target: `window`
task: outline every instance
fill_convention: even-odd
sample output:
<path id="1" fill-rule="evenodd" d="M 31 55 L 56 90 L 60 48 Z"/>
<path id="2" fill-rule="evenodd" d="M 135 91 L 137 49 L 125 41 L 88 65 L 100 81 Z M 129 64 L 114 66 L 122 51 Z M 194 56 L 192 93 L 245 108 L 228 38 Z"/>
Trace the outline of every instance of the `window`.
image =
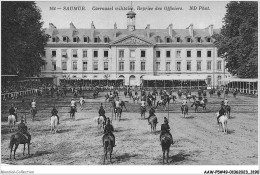
<path id="1" fill-rule="evenodd" d="M 104 62 L 104 70 L 108 70 L 108 62 Z"/>
<path id="2" fill-rule="evenodd" d="M 68 40 L 67 41 L 67 36 L 63 36 L 63 42 L 67 42 Z"/>
<path id="3" fill-rule="evenodd" d="M 171 52 L 170 51 L 166 51 L 166 57 L 169 58 L 171 54 Z"/>
<path id="4" fill-rule="evenodd" d="M 77 61 L 74 61 L 73 64 L 73 70 L 77 70 Z"/>
<path id="5" fill-rule="evenodd" d="M 141 50 L 141 55 L 142 59 L 144 57 L 146 57 L 146 53 L 145 50 Z"/>
<path id="6" fill-rule="evenodd" d="M 207 70 L 211 70 L 211 61 L 207 61 Z"/>
<path id="7" fill-rule="evenodd" d="M 221 63 L 222 65 L 221 61 L 217 61 L 217 70 L 221 70 Z"/>
<path id="8" fill-rule="evenodd" d="M 145 71 L 145 62 L 141 62 L 141 71 Z"/>
<path id="9" fill-rule="evenodd" d="M 97 71 L 98 69 L 98 62 L 93 62 L 93 70 Z"/>
<path id="10" fill-rule="evenodd" d="M 108 55 L 108 51 L 104 51 L 104 57 L 106 57 L 107 59 Z"/>
<path id="11" fill-rule="evenodd" d="M 191 51 L 187 51 L 187 57 L 191 57 Z"/>
<path id="12" fill-rule="evenodd" d="M 177 62 L 177 68 L 176 66 L 177 71 L 181 71 L 181 62 Z"/>
<path id="13" fill-rule="evenodd" d="M 63 58 L 67 58 L 67 50 L 63 49 L 62 48 L 61 53 Z"/>
<path id="14" fill-rule="evenodd" d="M 187 38 L 187 42 L 191 43 L 191 38 Z"/>
<path id="15" fill-rule="evenodd" d="M 130 58 L 135 58 L 135 50 L 130 50 Z"/>
<path id="16" fill-rule="evenodd" d="M 94 51 L 94 58 L 97 58 L 98 56 L 98 51 Z"/>
<path id="17" fill-rule="evenodd" d="M 119 71 L 124 71 L 124 62 L 119 62 Z"/>
<path id="18" fill-rule="evenodd" d="M 89 42 L 89 37 L 84 37 L 84 42 L 90 43 Z"/>
<path id="19" fill-rule="evenodd" d="M 87 56 L 87 51 L 85 49 L 83 52 L 83 58 L 86 58 Z"/>
<path id="20" fill-rule="evenodd" d="M 181 51 L 179 50 L 177 51 L 176 52 L 176 58 L 180 58 L 181 56 Z"/>
<path id="21" fill-rule="evenodd" d="M 180 42 L 180 37 L 177 37 L 176 40 L 178 42 Z"/>
<path id="22" fill-rule="evenodd" d="M 197 71 L 201 71 L 201 61 L 197 61 Z"/>
<path id="23" fill-rule="evenodd" d="M 55 37 L 53 37 L 52 40 L 52 42 L 57 42 L 57 38 Z"/>
<path id="24" fill-rule="evenodd" d="M 189 60 L 187 63 L 187 71 L 191 71 L 191 62 Z"/>
<path id="25" fill-rule="evenodd" d="M 135 69 L 135 62 L 130 62 L 130 71 L 134 71 Z"/>
<path id="26" fill-rule="evenodd" d="M 201 51 L 197 51 L 197 57 L 200 58 L 201 56 Z"/>
<path id="27" fill-rule="evenodd" d="M 119 50 L 119 58 L 124 58 L 124 50 Z"/>
<path id="28" fill-rule="evenodd" d="M 109 38 L 107 37 L 105 37 L 104 40 L 105 43 L 108 43 L 109 42 Z"/>
<path id="29" fill-rule="evenodd" d="M 211 80 L 212 80 L 211 76 L 208 76 L 207 79 L 207 85 L 210 86 L 211 86 Z"/>
<path id="30" fill-rule="evenodd" d="M 156 51 L 156 57 L 159 58 L 160 58 L 160 51 Z"/>
<path id="31" fill-rule="evenodd" d="M 221 85 L 221 78 L 223 78 L 219 75 L 218 77 L 217 75 L 217 79 L 218 85 Z"/>
<path id="32" fill-rule="evenodd" d="M 201 37 L 198 37 L 197 40 L 198 43 L 201 43 Z"/>
<path id="33" fill-rule="evenodd" d="M 73 42 L 78 42 L 78 37 L 73 37 Z"/>
<path id="34" fill-rule="evenodd" d="M 207 42 L 211 42 L 211 38 L 209 36 L 207 39 Z"/>
<path id="35" fill-rule="evenodd" d="M 83 71 L 87 71 L 87 62 L 83 62 Z"/>
<path id="36" fill-rule="evenodd" d="M 67 62 L 62 62 L 62 70 L 67 70 Z"/>
<path id="37" fill-rule="evenodd" d="M 166 62 L 166 71 L 170 71 L 170 62 Z"/>
<path id="38" fill-rule="evenodd" d="M 170 37 L 167 37 L 166 40 L 167 44 L 168 43 L 172 42 L 170 41 Z"/>
<path id="39" fill-rule="evenodd" d="M 55 71 L 56 69 L 56 62 L 52 62 L 52 70 Z"/>
<path id="40" fill-rule="evenodd" d="M 156 71 L 160 71 L 160 62 L 156 62 Z"/>
<path id="41" fill-rule="evenodd" d="M 94 40 L 95 43 L 98 43 L 99 42 L 99 38 L 97 37 L 95 37 Z"/>
<path id="42" fill-rule="evenodd" d="M 52 51 L 52 57 L 56 57 L 56 51 Z"/>
<path id="43" fill-rule="evenodd" d="M 211 51 L 207 51 L 207 57 L 211 57 Z"/>
<path id="44" fill-rule="evenodd" d="M 73 50 L 73 58 L 77 58 L 77 50 Z"/>

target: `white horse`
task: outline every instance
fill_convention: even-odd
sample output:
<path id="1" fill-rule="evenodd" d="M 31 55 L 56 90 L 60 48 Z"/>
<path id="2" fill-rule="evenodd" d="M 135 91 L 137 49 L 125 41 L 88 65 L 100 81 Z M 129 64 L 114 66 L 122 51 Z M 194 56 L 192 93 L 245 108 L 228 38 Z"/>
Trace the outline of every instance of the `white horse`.
<path id="1" fill-rule="evenodd" d="M 83 107 L 85 106 L 83 106 L 85 102 L 83 98 L 81 99 L 80 99 L 79 103 L 80 101 L 81 110 L 83 110 Z"/>
<path id="2" fill-rule="evenodd" d="M 105 122 L 105 118 L 103 116 L 99 116 L 97 117 L 96 117 L 93 119 L 95 123 L 99 124 L 98 125 L 99 130 L 100 129 L 103 128 L 104 130 Z"/>
<path id="3" fill-rule="evenodd" d="M 228 117 L 226 115 L 222 115 L 219 119 L 219 126 L 218 130 L 220 130 L 221 129 L 221 125 L 222 127 L 222 131 L 224 131 L 224 133 L 228 134 L 228 130 L 227 125 Z M 217 118 L 219 114 L 219 113 L 218 111 L 216 114 Z"/>
<path id="4" fill-rule="evenodd" d="M 14 131 L 15 126 L 16 122 L 15 116 L 13 115 L 9 115 L 8 117 L 8 121 L 10 132 Z"/>
<path id="5" fill-rule="evenodd" d="M 57 130 L 58 120 L 57 116 L 52 116 L 51 118 L 50 125 L 51 123 L 51 128 L 50 132 L 52 132 L 56 133 Z"/>

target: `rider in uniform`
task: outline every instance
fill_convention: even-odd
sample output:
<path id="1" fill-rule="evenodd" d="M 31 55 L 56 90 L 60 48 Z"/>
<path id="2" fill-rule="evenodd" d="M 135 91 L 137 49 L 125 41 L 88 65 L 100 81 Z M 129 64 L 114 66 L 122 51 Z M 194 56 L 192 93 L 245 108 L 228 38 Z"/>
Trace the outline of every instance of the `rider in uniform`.
<path id="1" fill-rule="evenodd" d="M 71 104 L 71 114 L 73 109 L 74 109 L 76 113 L 76 102 L 72 97 Z"/>
<path id="2" fill-rule="evenodd" d="M 31 105 L 33 111 L 34 108 L 37 114 L 36 102 L 35 99 L 33 99 Z"/>
<path id="3" fill-rule="evenodd" d="M 228 105 L 228 101 L 226 97 L 224 101 L 224 106 L 227 106 Z"/>
<path id="4" fill-rule="evenodd" d="M 24 122 L 24 117 L 21 117 L 21 122 L 22 123 L 18 124 L 18 132 L 20 132 L 22 134 L 26 135 L 28 137 L 29 143 L 30 145 L 31 143 L 30 144 L 31 138 L 31 136 L 28 131 L 28 129 Z"/>
<path id="5" fill-rule="evenodd" d="M 217 118 L 217 124 L 219 124 L 219 118 L 223 115 L 225 115 L 225 112 L 224 105 L 221 105 L 221 107 L 219 111 L 219 114 Z"/>
<path id="6" fill-rule="evenodd" d="M 182 107 L 185 107 L 187 105 L 187 101 L 185 96 L 182 102 Z"/>
<path id="7" fill-rule="evenodd" d="M 168 122 L 168 120 L 165 116 L 164 119 L 164 124 L 161 125 L 160 142 L 161 140 L 161 138 L 163 134 L 168 133 L 170 135 L 171 139 L 171 144 L 173 144 L 173 140 L 172 136 L 170 132 L 170 128 Z"/>
<path id="8" fill-rule="evenodd" d="M 146 111 L 145 101 L 143 99 L 141 102 L 141 112 L 142 110 L 143 109 Z"/>
<path id="9" fill-rule="evenodd" d="M 153 106 L 149 111 L 148 124 L 149 125 L 150 125 L 149 121 L 150 117 L 155 115 L 155 110 Z"/>
<path id="10" fill-rule="evenodd" d="M 102 105 L 102 102 L 99 110 L 99 116 L 103 116 L 105 121 L 106 124 L 106 120 L 105 111 Z"/>
<path id="11" fill-rule="evenodd" d="M 10 115 L 14 115 L 16 120 L 16 122 L 18 122 L 17 118 L 16 109 L 18 108 L 15 108 L 14 104 L 11 104 L 11 108 L 9 109 L 9 113 Z"/>
<path id="12" fill-rule="evenodd" d="M 118 97 L 117 97 L 115 102 L 116 108 L 117 111 L 119 107 L 120 109 L 120 102 Z"/>
<path id="13" fill-rule="evenodd" d="M 115 143 L 115 137 L 113 133 L 114 132 L 114 128 L 113 127 L 110 123 L 110 119 L 108 117 L 107 122 L 107 124 L 104 129 L 104 135 L 102 139 L 103 141 L 103 147 L 104 145 L 104 138 L 105 136 L 110 134 L 114 139 L 114 148 L 116 146 Z"/>
<path id="14" fill-rule="evenodd" d="M 57 116 L 58 120 L 58 124 L 60 124 L 59 121 L 58 111 L 57 110 L 55 104 L 51 112 L 52 116 Z"/>

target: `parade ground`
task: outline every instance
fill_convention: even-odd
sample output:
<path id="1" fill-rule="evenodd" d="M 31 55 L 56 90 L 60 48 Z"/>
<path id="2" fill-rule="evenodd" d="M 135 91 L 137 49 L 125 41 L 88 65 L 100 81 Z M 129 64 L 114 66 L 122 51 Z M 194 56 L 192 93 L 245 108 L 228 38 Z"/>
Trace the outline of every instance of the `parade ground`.
<path id="1" fill-rule="evenodd" d="M 231 107 L 231 113 L 230 118 L 227 123 L 228 129 L 228 135 L 218 130 L 216 115 L 220 107 L 220 102 L 224 100 L 223 93 L 219 99 L 215 93 L 211 98 L 207 92 L 208 103 L 205 111 L 200 107 L 197 113 L 193 112 L 195 107 L 191 107 L 193 100 L 188 102 L 189 114 L 185 119 L 181 114 L 181 103 L 182 99 L 177 98 L 176 103 L 171 102 L 165 111 L 162 107 L 158 107 L 155 113 L 158 119 L 156 132 L 152 133 L 147 121 L 140 118 L 140 102 L 137 104 L 127 97 L 126 98 L 121 90 L 119 94 L 120 99 L 126 102 L 127 111 L 123 109 L 121 122 L 112 118 L 112 124 L 115 128 L 116 146 L 113 151 L 112 156 L 112 165 L 157 165 L 162 164 L 162 151 L 159 138 L 161 125 L 165 116 L 169 119 L 169 123 L 174 141 L 174 145 L 170 146 L 169 161 L 170 165 L 258 165 L 258 102 L 257 97 L 242 94 L 238 94 L 235 99 L 231 93 L 227 98 Z M 82 111 L 79 106 L 74 121 L 69 118 L 70 103 L 72 96 L 70 92 L 67 97 L 25 97 L 23 104 L 21 98 L 2 101 L 1 106 L 1 153 L 2 163 L 20 165 L 98 165 L 103 164 L 103 152 L 102 141 L 103 131 L 97 127 L 97 123 L 92 119 L 98 116 L 98 112 L 101 102 L 103 104 L 107 117 L 112 117 L 112 112 L 111 103 L 105 103 L 105 96 L 107 92 L 100 92 L 97 98 L 93 99 L 92 92 L 85 92 L 84 98 L 86 102 Z M 18 124 L 22 115 L 26 115 L 27 125 L 32 138 L 30 149 L 31 156 L 27 156 L 27 145 L 25 153 L 23 156 L 23 145 L 19 145 L 16 154 L 16 160 L 9 158 L 10 153 L 9 144 L 11 135 L 17 131 L 10 133 L 7 122 L 8 112 L 12 102 L 18 107 Z M 50 133 L 50 123 L 51 111 L 55 103 L 59 112 L 60 120 L 60 125 L 56 134 Z M 33 98 L 35 98 L 37 103 L 38 112 L 34 121 L 31 120 L 30 109 L 30 105 Z M 147 107 L 146 117 L 149 116 L 148 110 L 151 108 Z M 79 102 L 79 96 L 75 99 Z M 108 160 L 105 164 L 111 164 Z M 197 94 L 197 92 L 192 92 L 192 94 Z"/>

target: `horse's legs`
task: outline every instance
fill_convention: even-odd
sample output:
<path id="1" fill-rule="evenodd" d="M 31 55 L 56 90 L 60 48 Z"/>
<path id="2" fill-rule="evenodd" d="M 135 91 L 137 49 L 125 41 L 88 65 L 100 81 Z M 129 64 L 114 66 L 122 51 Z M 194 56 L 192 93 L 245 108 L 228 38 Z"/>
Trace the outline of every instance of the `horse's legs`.
<path id="1" fill-rule="evenodd" d="M 163 150 L 163 163 L 164 165 L 165 154 L 165 150 Z"/>
<path id="2" fill-rule="evenodd" d="M 25 149 L 25 145 L 24 143 L 23 155 L 24 155 Z"/>
<path id="3" fill-rule="evenodd" d="M 13 144 L 10 143 L 10 160 L 11 158 L 13 148 Z"/>
<path id="4" fill-rule="evenodd" d="M 14 159 L 16 159 L 15 156 L 15 154 L 19 144 L 15 144 L 14 153 Z"/>
<path id="5" fill-rule="evenodd" d="M 166 159 L 168 165 L 169 152 L 169 147 L 167 150 L 167 154 L 166 157 L 167 155 Z"/>

